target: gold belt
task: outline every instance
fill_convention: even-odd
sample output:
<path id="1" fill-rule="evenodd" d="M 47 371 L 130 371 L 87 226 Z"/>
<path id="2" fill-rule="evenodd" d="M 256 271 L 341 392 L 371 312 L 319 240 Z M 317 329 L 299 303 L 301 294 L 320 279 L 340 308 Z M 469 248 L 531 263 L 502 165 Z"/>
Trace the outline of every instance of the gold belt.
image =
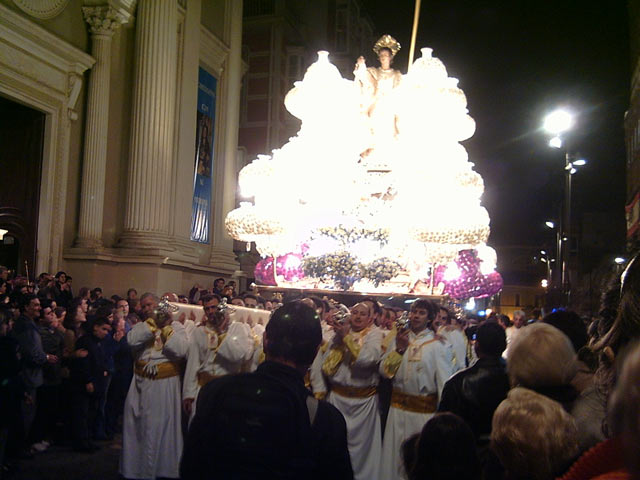
<path id="1" fill-rule="evenodd" d="M 144 370 L 144 367 L 150 362 L 140 361 L 136 361 L 134 368 L 134 371 L 136 375 L 154 380 L 168 378 L 181 375 L 182 369 L 182 364 L 178 362 L 171 362 L 171 361 L 160 363 L 155 365 L 157 372 L 154 376 Z"/>
<path id="2" fill-rule="evenodd" d="M 330 390 L 344 397 L 357 398 L 365 398 L 373 396 L 377 393 L 377 386 L 359 387 L 346 386 L 338 384 L 332 384 Z"/>
<path id="3" fill-rule="evenodd" d="M 221 375 L 214 375 L 208 372 L 202 371 L 200 371 L 196 373 L 198 384 L 201 387 L 205 385 L 211 381 L 217 378 L 221 377 Z"/>
<path id="4" fill-rule="evenodd" d="M 408 394 L 396 389 L 392 389 L 391 406 L 403 410 L 418 413 L 433 413 L 436 411 L 438 398 L 436 394 L 422 395 L 414 395 Z"/>

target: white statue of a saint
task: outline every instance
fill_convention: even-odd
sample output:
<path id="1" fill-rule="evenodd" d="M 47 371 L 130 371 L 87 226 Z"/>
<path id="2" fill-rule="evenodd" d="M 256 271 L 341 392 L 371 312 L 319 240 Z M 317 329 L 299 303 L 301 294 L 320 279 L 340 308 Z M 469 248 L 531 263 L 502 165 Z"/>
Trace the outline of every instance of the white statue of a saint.
<path id="1" fill-rule="evenodd" d="M 377 145 L 389 142 L 396 138 L 398 131 L 396 123 L 396 111 L 393 96 L 394 89 L 399 85 L 402 79 L 402 75 L 400 71 L 391 68 L 393 58 L 400 48 L 400 44 L 390 35 L 384 35 L 374 45 L 373 50 L 378 56 L 380 66 L 367 68 L 364 57 L 359 57 L 354 70 L 355 83 L 359 86 L 362 98 L 361 104 L 363 113 L 368 116 L 374 144 L 369 151 Z"/>

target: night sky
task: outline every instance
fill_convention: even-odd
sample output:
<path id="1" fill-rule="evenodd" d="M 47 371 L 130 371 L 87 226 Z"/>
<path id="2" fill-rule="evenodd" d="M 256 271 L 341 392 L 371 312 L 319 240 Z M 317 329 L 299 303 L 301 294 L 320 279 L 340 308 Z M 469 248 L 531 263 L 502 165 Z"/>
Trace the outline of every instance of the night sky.
<path id="1" fill-rule="evenodd" d="M 488 244 L 494 246 L 517 245 L 542 245 L 549 240 L 550 232 L 544 228 L 544 220 L 558 218 L 562 195 L 564 154 L 547 146 L 548 136 L 541 128 L 544 115 L 559 105 L 576 112 L 576 122 L 567 140 L 589 163 L 573 177 L 573 215 L 575 219 L 588 212 L 610 212 L 610 234 L 613 243 L 624 246 L 625 160 L 623 117 L 629 103 L 630 64 L 628 24 L 626 2 L 542 1 L 521 1 L 501 2 L 445 0 L 423 0 L 416 48 L 431 47 L 447 68 L 450 76 L 460 78 L 459 85 L 467 95 L 469 113 L 477 123 L 476 135 L 463 143 L 485 182 L 483 204 L 490 212 L 492 233 Z M 389 33 L 403 46 L 393 65 L 406 73 L 414 5 L 413 1 L 362 0 L 379 34 Z M 372 64 L 374 56 L 369 52 L 368 63 Z"/>

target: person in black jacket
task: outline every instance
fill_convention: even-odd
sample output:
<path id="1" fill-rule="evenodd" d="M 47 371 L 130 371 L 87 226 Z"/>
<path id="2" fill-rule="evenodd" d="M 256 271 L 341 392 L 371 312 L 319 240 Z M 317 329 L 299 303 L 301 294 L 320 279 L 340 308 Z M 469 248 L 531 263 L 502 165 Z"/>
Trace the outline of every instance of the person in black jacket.
<path id="1" fill-rule="evenodd" d="M 93 321 L 89 334 L 81 336 L 76 343 L 76 350 L 83 349 L 89 353 L 84 357 L 74 359 L 71 365 L 72 413 L 72 430 L 73 446 L 76 451 L 89 452 L 94 452 L 98 448 L 91 443 L 89 433 L 97 414 L 101 402 L 106 394 L 108 370 L 104 348 L 104 341 L 111 329 L 107 318 L 100 317 Z"/>
<path id="2" fill-rule="evenodd" d="M 19 303 L 21 314 L 15 323 L 11 334 L 19 345 L 19 352 L 21 360 L 21 367 L 20 374 L 25 390 L 25 395 L 22 402 L 21 409 L 24 438 L 29 439 L 36 412 L 37 402 L 37 390 L 43 383 L 43 366 L 48 363 L 57 363 L 59 359 L 56 355 L 45 353 L 42 346 L 41 337 L 36 322 L 40 315 L 41 306 L 38 297 L 33 294 L 25 294 L 20 297 Z"/>
<path id="3" fill-rule="evenodd" d="M 353 474 L 347 444 L 346 424 L 343 416 L 335 407 L 323 401 L 316 400 L 304 385 L 304 375 L 316 356 L 322 337 L 319 317 L 313 308 L 299 301 L 286 304 L 275 311 L 265 330 L 264 339 L 265 362 L 253 373 L 223 376 L 208 383 L 199 392 L 196 411 L 185 442 L 180 471 L 182 480 L 207 479 L 273 479 L 353 479 Z"/>
<path id="4" fill-rule="evenodd" d="M 8 308 L 0 308 L 0 468 L 8 471 L 14 459 L 20 456 L 23 448 L 23 430 L 21 418 L 21 402 L 24 396 L 24 386 L 20 376 L 21 365 L 18 341 L 9 334 L 13 324 L 13 312 Z"/>
<path id="5" fill-rule="evenodd" d="M 487 321 L 479 326 L 476 331 L 475 348 L 478 360 L 474 365 L 458 372 L 445 383 L 438 408 L 439 412 L 452 412 L 464 419 L 471 428 L 479 444 L 486 444 L 489 440 L 492 418 L 495 410 L 502 400 L 506 398 L 510 386 L 505 364 L 501 356 L 506 346 L 506 340 L 504 329 L 495 322 Z"/>

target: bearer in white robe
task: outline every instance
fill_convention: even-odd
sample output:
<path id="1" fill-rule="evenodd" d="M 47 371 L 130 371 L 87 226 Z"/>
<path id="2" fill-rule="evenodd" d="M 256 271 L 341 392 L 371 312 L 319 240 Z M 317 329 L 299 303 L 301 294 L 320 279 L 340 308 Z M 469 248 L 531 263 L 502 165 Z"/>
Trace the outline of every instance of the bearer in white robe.
<path id="1" fill-rule="evenodd" d="M 254 338 L 249 326 L 240 322 L 229 323 L 229 308 L 224 300 L 220 304 L 214 296 L 206 296 L 203 300 L 206 322 L 194 329 L 189 346 L 188 357 L 183 386 L 183 407 L 191 420 L 194 416 L 197 396 L 200 388 L 213 379 L 225 375 L 239 373 L 242 369 L 243 365 L 251 359 L 254 351 Z"/>
<path id="2" fill-rule="evenodd" d="M 467 362 L 468 342 L 467 337 L 462 328 L 462 324 L 458 322 L 458 320 L 450 314 L 448 310 L 443 307 L 440 307 L 440 316 L 445 323 L 437 329 L 437 334 L 445 338 L 451 345 L 454 357 L 454 373 L 467 367 Z"/>
<path id="3" fill-rule="evenodd" d="M 123 477 L 136 479 L 179 478 L 179 462 L 183 446 L 181 423 L 181 383 L 180 378 L 188 346 L 185 329 L 179 321 L 172 321 L 170 305 L 165 302 L 158 303 L 158 298 L 151 294 L 144 294 L 141 298 L 144 321 L 134 325 L 126 337 L 134 357 L 134 374 L 124 406 L 123 441 L 120 463 L 120 472 Z"/>
<path id="4" fill-rule="evenodd" d="M 379 476 L 379 462 L 381 451 L 381 430 L 378 406 L 377 387 L 379 381 L 378 366 L 381 356 L 382 331 L 373 324 L 373 312 L 366 303 L 358 303 L 352 308 L 350 318 L 342 325 L 336 327 L 334 336 L 323 361 L 323 370 L 329 381 L 329 391 L 327 401 L 335 406 L 343 415 L 347 425 L 348 444 L 355 480 L 377 480 Z"/>
<path id="5" fill-rule="evenodd" d="M 412 304 L 409 316 L 409 328 L 398 331 L 396 337 L 391 343 L 380 364 L 380 375 L 393 380 L 391 404 L 385 429 L 380 479 L 387 480 L 406 478 L 403 471 L 400 450 L 403 441 L 415 433 L 419 433 L 426 422 L 435 412 L 444 383 L 453 374 L 453 357 L 451 345 L 435 335 L 431 329 L 436 312 L 436 306 L 428 300 L 419 299 Z"/>

